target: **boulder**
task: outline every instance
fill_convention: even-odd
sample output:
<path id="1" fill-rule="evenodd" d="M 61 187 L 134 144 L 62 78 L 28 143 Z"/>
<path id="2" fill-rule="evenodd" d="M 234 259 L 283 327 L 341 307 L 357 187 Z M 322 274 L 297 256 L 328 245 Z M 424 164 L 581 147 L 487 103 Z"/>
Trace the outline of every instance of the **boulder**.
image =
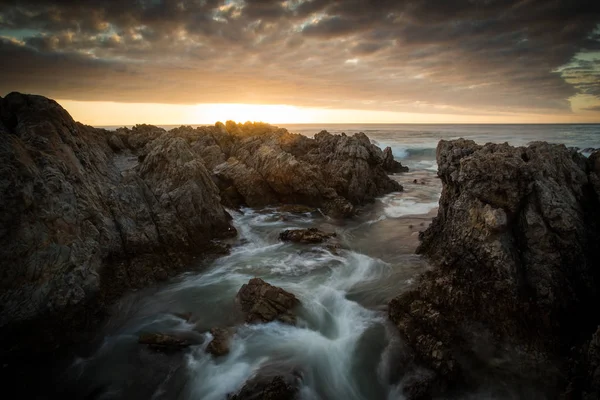
<path id="1" fill-rule="evenodd" d="M 393 299 L 389 305 L 389 316 L 425 365 L 435 371 L 442 379 L 467 382 L 474 376 L 485 372 L 506 374 L 542 386 L 554 393 L 565 383 L 564 358 L 573 346 L 579 347 L 586 332 L 593 332 L 600 320 L 598 309 L 590 312 L 589 306 L 598 303 L 600 252 L 600 202 L 594 187 L 594 161 L 564 146 L 538 142 L 526 147 L 512 147 L 506 144 L 477 145 L 470 140 L 440 141 L 437 150 L 438 174 L 444 184 L 438 214 L 428 229 L 420 235 L 421 243 L 417 252 L 428 257 L 436 267 L 422 276 L 416 288 Z M 505 360 L 501 364 L 495 354 L 501 354 Z"/>
<path id="2" fill-rule="evenodd" d="M 228 354 L 230 350 L 230 343 L 232 332 L 230 329 L 218 328 L 211 328 L 210 332 L 213 338 L 206 348 L 206 351 L 216 357 L 222 356 Z"/>
<path id="3" fill-rule="evenodd" d="M 310 228 L 306 229 L 299 229 L 285 230 L 279 234 L 279 239 L 285 242 L 304 243 L 306 244 L 311 243 L 322 243 L 332 238 L 336 237 L 336 233 L 327 233 L 320 230 L 316 228 Z"/>
<path id="4" fill-rule="evenodd" d="M 282 322 L 291 324 L 295 323 L 295 316 L 292 310 L 299 305 L 300 301 L 292 294 L 278 287 L 273 286 L 259 278 L 253 278 L 248 283 L 243 285 L 237 294 L 236 299 L 242 310 L 246 315 L 246 322 L 251 323 L 271 322 L 276 320 Z"/>

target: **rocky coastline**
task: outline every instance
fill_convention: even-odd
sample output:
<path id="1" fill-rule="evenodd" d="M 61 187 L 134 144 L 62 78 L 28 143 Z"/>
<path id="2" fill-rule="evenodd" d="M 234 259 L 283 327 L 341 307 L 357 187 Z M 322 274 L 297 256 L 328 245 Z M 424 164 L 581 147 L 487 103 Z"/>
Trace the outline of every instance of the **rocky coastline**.
<path id="1" fill-rule="evenodd" d="M 50 354 L 88 340 L 95 327 L 107 316 L 109 306 L 126 293 L 155 284 L 227 253 L 229 240 L 237 235 L 228 208 L 276 206 L 300 213 L 316 209 L 333 218 L 350 218 L 377 197 L 404 189 L 387 175 L 408 170 L 394 159 L 390 148 L 379 149 L 364 133 L 333 135 L 323 130 L 312 139 L 264 123 L 228 123 L 196 128 L 183 126 L 169 131 L 148 124 L 108 131 L 77 123 L 58 103 L 45 97 L 12 93 L 0 99 L 0 265 L 2 289 L 0 295 L 0 354 L 12 383 L 30 382 L 29 355 Z M 600 395 L 600 315 L 595 306 L 600 298 L 600 149 L 587 156 L 561 145 L 536 142 L 526 147 L 478 143 L 461 139 L 437 144 L 438 175 L 443 185 L 437 218 L 419 236 L 421 243 L 417 250 L 435 266 L 420 277 L 415 286 L 389 301 L 388 316 L 411 350 L 398 365 L 416 365 L 404 379 L 404 395 L 411 400 L 429 399 L 441 394 L 460 392 L 490 378 L 512 385 L 530 384 L 550 398 L 595 399 Z M 297 321 L 293 309 L 301 303 L 294 295 L 255 277 L 242 287 L 235 298 L 248 324 L 276 321 L 292 325 Z M 260 369 L 232 398 L 297 398 L 301 372 L 277 364 Z M 181 350 L 200 343 L 195 338 L 177 337 L 157 332 L 141 335 L 138 342 L 152 351 L 176 351 L 178 359 L 140 351 L 146 363 L 156 363 L 159 373 L 181 362 Z M 280 241 L 300 246 L 320 244 L 334 255 L 342 248 L 333 234 L 309 228 L 280 231 Z M 235 327 L 210 328 L 212 339 L 205 350 L 215 357 L 226 356 Z"/>
<path id="2" fill-rule="evenodd" d="M 227 252 L 227 239 L 237 235 L 226 207 L 292 204 L 317 208 L 333 217 L 350 217 L 363 205 L 386 193 L 403 189 L 386 174 L 404 169 L 391 156 L 389 149 L 382 151 L 361 133 L 350 136 L 321 132 L 312 139 L 261 123 L 236 124 L 231 121 L 201 128 L 181 127 L 168 132 L 155 126 L 143 125 L 110 131 L 79 124 L 55 101 L 40 96 L 12 93 L 0 99 L 0 189 L 0 268 L 2 275 L 0 302 L 0 335 L 2 359 L 15 361 L 31 354 L 86 340 L 87 334 L 106 314 L 107 307 L 126 292 L 162 281 L 186 269 Z"/>
<path id="3" fill-rule="evenodd" d="M 417 360 L 435 373 L 418 383 L 429 388 L 414 398 L 428 398 L 438 390 L 449 390 L 453 387 L 474 384 L 486 375 L 499 377 L 517 386 L 520 381 L 542 387 L 550 398 L 563 391 L 563 398 L 598 398 L 600 379 L 597 345 L 600 316 L 597 309 L 600 278 L 600 152 L 596 151 L 588 159 L 573 149 L 541 142 L 517 148 L 504 144 L 477 145 L 471 140 L 440 141 L 437 150 L 438 174 L 444 184 L 438 214 L 429 228 L 420 234 L 421 243 L 417 251 L 430 259 L 436 267 L 423 275 L 416 287 L 392 300 L 389 305 L 389 316 L 413 349 Z"/>

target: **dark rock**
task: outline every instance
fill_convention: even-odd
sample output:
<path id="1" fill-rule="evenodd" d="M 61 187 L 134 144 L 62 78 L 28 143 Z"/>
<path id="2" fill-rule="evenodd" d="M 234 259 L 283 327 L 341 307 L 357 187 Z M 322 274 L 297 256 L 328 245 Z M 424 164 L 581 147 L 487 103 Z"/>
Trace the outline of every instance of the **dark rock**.
<path id="1" fill-rule="evenodd" d="M 201 159 L 182 138 L 167 135 L 161 128 L 143 126 L 111 132 L 76 123 L 56 102 L 42 97 L 12 93 L 1 100 L 2 119 L 17 124 L 0 124 L 3 139 L 0 144 L 0 267 L 2 273 L 2 289 L 0 293 L 0 339 L 13 336 L 19 339 L 2 341 L 19 344 L 10 351 L 27 350 L 76 341 L 83 330 L 92 328 L 109 304 L 128 289 L 143 287 L 178 273 L 198 255 L 208 255 L 214 247 L 212 239 L 228 237 L 236 234 L 229 215 L 220 203 L 219 190 L 213 182 Z M 145 155 L 138 164 L 136 155 Z"/>
<path id="2" fill-rule="evenodd" d="M 416 180 L 415 178 L 413 181 L 413 184 L 417 184 L 418 182 L 417 178 Z"/>
<path id="3" fill-rule="evenodd" d="M 228 354 L 230 350 L 230 343 L 231 337 L 233 333 L 231 329 L 217 328 L 211 328 L 210 332 L 213 338 L 206 348 L 207 352 L 215 356 L 222 356 Z"/>
<path id="4" fill-rule="evenodd" d="M 254 379 L 247 382 L 238 393 L 230 397 L 231 400 L 293 400 L 298 398 L 298 387 L 288 383 L 280 375 L 269 379 Z"/>
<path id="5" fill-rule="evenodd" d="M 215 180 L 221 191 L 223 202 L 229 206 L 245 205 L 259 207 L 281 204 L 298 204 L 322 209 L 324 213 L 335 216 L 347 216 L 355 214 L 355 206 L 373 201 L 376 197 L 389 192 L 403 190 L 399 184 L 388 177 L 383 167 L 383 152 L 371 143 L 365 134 L 357 134 L 351 137 L 331 135 L 324 131 L 316 135 L 314 139 L 290 133 L 283 129 L 260 123 L 236 124 L 230 120 L 226 124 L 218 123 L 213 127 L 191 128 L 179 128 L 170 132 L 186 140 L 214 174 Z"/>
<path id="6" fill-rule="evenodd" d="M 422 242 L 417 251 L 427 256 L 437 267 L 422 276 L 416 288 L 392 300 L 389 305 L 389 315 L 423 363 L 448 380 L 470 379 L 475 370 L 499 372 L 540 384 L 553 393 L 566 383 L 559 377 L 568 375 L 567 371 L 559 372 L 563 365 L 560 361 L 572 346 L 579 346 L 585 333 L 593 331 L 600 320 L 598 310 L 590 312 L 588 306 L 598 303 L 600 219 L 600 203 L 594 189 L 594 158 L 587 159 L 580 154 L 561 145 L 534 143 L 526 148 L 514 148 L 506 144 L 479 146 L 470 140 L 440 141 L 437 151 L 438 173 L 444 185 L 438 215 L 427 230 L 420 235 Z M 509 360 L 499 365 L 494 354 L 501 354 Z M 554 388 L 546 384 L 553 381 Z"/>
<path id="7" fill-rule="evenodd" d="M 273 286 L 258 278 L 253 278 L 248 283 L 243 285 L 237 294 L 236 301 L 240 304 L 242 312 L 246 313 L 246 322 L 251 323 L 270 322 L 276 320 L 291 324 L 295 323 L 295 316 L 292 310 L 300 304 L 299 300 L 292 294 L 278 287 Z"/>
<path id="8" fill-rule="evenodd" d="M 382 165 L 385 171 L 392 173 L 397 173 L 406 172 L 410 171 L 408 167 L 404 166 L 399 162 L 395 160 L 390 147 L 386 147 L 383 152 L 383 163 Z"/>
<path id="9" fill-rule="evenodd" d="M 315 228 L 309 228 L 307 229 L 302 229 L 286 230 L 280 233 L 279 237 L 281 241 L 286 241 L 298 243 L 323 243 L 331 238 L 336 237 L 336 233 L 329 233 L 323 232 Z"/>
<path id="10" fill-rule="evenodd" d="M 171 335 L 158 333 L 144 333 L 139 336 L 138 343 L 142 344 L 147 345 L 150 349 L 160 351 L 167 351 L 180 350 L 190 346 L 192 343 L 190 340 L 183 338 Z"/>

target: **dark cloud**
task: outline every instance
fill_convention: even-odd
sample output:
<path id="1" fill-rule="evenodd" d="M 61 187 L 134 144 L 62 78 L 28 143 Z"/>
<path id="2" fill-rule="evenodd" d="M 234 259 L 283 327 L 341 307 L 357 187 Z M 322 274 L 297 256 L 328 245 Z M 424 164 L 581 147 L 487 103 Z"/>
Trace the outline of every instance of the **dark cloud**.
<path id="1" fill-rule="evenodd" d="M 570 110 L 569 99 L 579 94 L 600 100 L 600 55 L 600 16 L 599 1 L 537 0 L 311 0 L 272 1 L 268 0 L 140 0 L 136 1 L 96 0 L 4 0 L 0 5 L 0 51 L 0 93 L 15 90 L 35 92 L 63 99 L 185 103 L 240 102 L 284 103 L 309 106 L 375 109 L 416 112 L 553 112 Z"/>

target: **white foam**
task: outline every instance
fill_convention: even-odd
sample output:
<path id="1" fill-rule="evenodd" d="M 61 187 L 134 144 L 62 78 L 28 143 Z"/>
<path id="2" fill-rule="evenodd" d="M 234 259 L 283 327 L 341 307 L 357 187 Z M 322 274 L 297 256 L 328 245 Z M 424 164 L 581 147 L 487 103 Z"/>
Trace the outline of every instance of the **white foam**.
<path id="1" fill-rule="evenodd" d="M 438 207 L 438 201 L 432 202 L 421 202 L 417 199 L 413 197 L 403 197 L 399 198 L 393 197 L 383 198 L 384 205 L 385 203 L 384 214 L 390 218 L 399 218 L 405 216 L 410 216 L 423 215 L 427 214 L 434 209 Z"/>

